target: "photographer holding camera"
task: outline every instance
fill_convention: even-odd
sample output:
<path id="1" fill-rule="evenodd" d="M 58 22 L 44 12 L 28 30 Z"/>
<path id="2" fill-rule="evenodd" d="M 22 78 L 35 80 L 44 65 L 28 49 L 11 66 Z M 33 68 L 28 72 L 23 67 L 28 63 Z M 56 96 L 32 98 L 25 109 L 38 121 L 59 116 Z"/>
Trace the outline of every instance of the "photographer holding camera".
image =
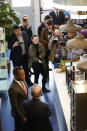
<path id="1" fill-rule="evenodd" d="M 27 83 L 27 84 L 31 86 L 33 84 L 30 79 L 29 76 L 28 60 L 28 51 L 30 43 L 26 32 L 20 30 L 22 29 L 17 25 L 14 25 L 13 30 L 13 32 L 10 37 L 8 41 L 8 48 L 11 49 L 10 58 L 12 60 L 13 64 L 14 67 L 18 66 L 22 66 L 25 72 L 25 79 Z"/>
<path id="2" fill-rule="evenodd" d="M 31 39 L 33 34 L 31 28 L 29 24 L 29 17 L 26 15 L 24 15 L 23 18 L 23 23 L 21 27 L 21 30 L 26 32 L 30 41 L 30 45 L 32 43 Z"/>

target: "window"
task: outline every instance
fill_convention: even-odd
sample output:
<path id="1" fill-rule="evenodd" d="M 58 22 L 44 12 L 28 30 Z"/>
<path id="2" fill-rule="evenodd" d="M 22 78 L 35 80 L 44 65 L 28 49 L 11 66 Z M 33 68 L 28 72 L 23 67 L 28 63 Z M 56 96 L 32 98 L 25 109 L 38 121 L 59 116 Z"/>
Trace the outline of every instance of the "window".
<path id="1" fill-rule="evenodd" d="M 15 7 L 20 7 L 31 6 L 31 0 L 22 0 L 24 1 L 20 0 L 12 0 L 12 6 Z"/>
<path id="2" fill-rule="evenodd" d="M 53 0 L 41 0 L 41 5 L 42 9 L 52 9 Z"/>

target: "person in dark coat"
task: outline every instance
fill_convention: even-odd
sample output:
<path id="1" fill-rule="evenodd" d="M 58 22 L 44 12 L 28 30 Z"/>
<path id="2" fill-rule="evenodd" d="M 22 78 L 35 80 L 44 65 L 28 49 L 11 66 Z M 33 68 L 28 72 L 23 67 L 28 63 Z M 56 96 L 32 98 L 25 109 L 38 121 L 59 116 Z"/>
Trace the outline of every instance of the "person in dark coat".
<path id="1" fill-rule="evenodd" d="M 33 33 L 31 27 L 29 23 L 29 17 L 26 15 L 24 15 L 23 18 L 23 24 L 20 26 L 21 30 L 21 31 L 25 31 L 27 34 L 31 45 L 32 43 L 32 37 Z M 35 73 L 30 70 L 29 71 L 29 75 L 31 76 L 31 75 Z"/>
<path id="2" fill-rule="evenodd" d="M 61 12 L 58 8 L 53 8 L 55 9 L 48 14 L 51 16 L 53 22 L 53 26 L 59 28 L 56 26 L 62 25 L 60 24 L 64 24 L 65 20 L 65 16 L 62 10 Z"/>
<path id="3" fill-rule="evenodd" d="M 29 123 L 27 128 L 29 128 L 25 131 L 29 131 L 27 130 L 32 131 L 53 131 L 53 129 L 50 121 L 49 118 L 51 115 L 52 114 L 48 104 L 45 103 L 40 101 L 40 97 L 42 93 L 40 86 L 37 84 L 36 84 L 32 87 L 31 91 L 32 99 L 29 101 L 25 101 L 24 104 L 25 113 L 28 120 L 28 124 Z"/>
<path id="4" fill-rule="evenodd" d="M 30 45 L 32 43 L 31 38 L 32 40 L 32 36 L 33 34 L 31 28 L 29 24 L 29 17 L 26 15 L 24 15 L 23 18 L 23 25 L 21 26 L 21 30 L 26 32 L 30 41 Z"/>
<path id="5" fill-rule="evenodd" d="M 47 14 L 44 18 L 44 19 L 43 23 L 42 21 L 38 28 L 38 30 L 39 42 L 41 42 L 41 33 L 43 28 L 46 28 L 46 23 L 48 19 L 50 19 L 52 18 L 48 15 Z"/>
<path id="6" fill-rule="evenodd" d="M 10 37 L 8 41 L 8 48 L 11 49 L 10 58 L 12 60 L 13 64 L 14 67 L 18 66 L 22 66 L 25 72 L 25 79 L 28 85 L 32 85 L 32 83 L 29 77 L 29 73 L 28 62 L 28 51 L 30 43 L 26 32 L 23 31 L 23 33 L 18 25 L 17 25 L 16 24 L 13 28 L 14 31 Z"/>
<path id="7" fill-rule="evenodd" d="M 48 20 L 47 20 L 46 24 L 46 28 L 43 28 L 41 34 L 41 42 L 43 45 L 45 49 L 46 55 L 45 56 L 45 60 L 47 68 L 47 73 L 48 79 L 49 81 L 49 71 L 53 69 L 49 69 L 49 62 L 48 58 L 50 54 L 50 50 L 49 47 L 50 41 L 54 39 L 54 29 L 52 25 L 52 20 L 50 19 Z"/>
<path id="8" fill-rule="evenodd" d="M 24 113 L 24 109 L 23 104 L 25 100 L 28 100 L 28 92 L 27 85 L 25 81 L 25 74 L 23 68 L 19 67 L 15 67 L 13 71 L 14 79 L 12 82 L 8 91 L 9 96 L 12 109 L 11 113 L 14 118 L 15 126 L 15 127 L 14 131 L 24 131 L 25 125 L 27 124 L 25 124 L 27 121 L 27 119 Z"/>

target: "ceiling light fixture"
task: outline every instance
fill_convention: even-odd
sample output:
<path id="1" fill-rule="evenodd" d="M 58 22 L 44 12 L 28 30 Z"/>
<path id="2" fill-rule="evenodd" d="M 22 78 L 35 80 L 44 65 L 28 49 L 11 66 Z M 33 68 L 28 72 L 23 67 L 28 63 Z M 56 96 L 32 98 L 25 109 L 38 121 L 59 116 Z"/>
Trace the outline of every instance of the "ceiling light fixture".
<path id="1" fill-rule="evenodd" d="M 66 25 L 60 25 L 62 26 L 58 27 L 64 31 L 69 33 L 69 32 L 73 33 L 71 32 L 79 32 L 81 30 L 81 26 L 74 24 L 74 23 L 71 19 L 69 20 L 68 21 Z"/>

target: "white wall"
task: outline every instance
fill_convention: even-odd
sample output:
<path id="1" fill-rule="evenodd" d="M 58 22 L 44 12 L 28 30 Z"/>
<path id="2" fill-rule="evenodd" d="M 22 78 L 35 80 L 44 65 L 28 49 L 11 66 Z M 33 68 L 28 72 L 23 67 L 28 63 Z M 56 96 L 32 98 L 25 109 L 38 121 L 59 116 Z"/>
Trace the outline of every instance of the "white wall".
<path id="1" fill-rule="evenodd" d="M 35 29 L 35 33 L 37 33 L 37 29 L 40 23 L 40 7 L 39 0 L 34 0 L 34 19 Z"/>
<path id="2" fill-rule="evenodd" d="M 23 7 L 12 7 L 12 8 L 20 14 L 19 17 L 22 22 L 22 18 L 24 15 L 28 15 L 30 19 L 30 23 L 32 26 L 32 30 L 34 34 L 37 32 L 37 28 L 40 23 L 40 13 L 39 4 L 39 0 L 31 0 L 31 6 Z M 10 2 L 11 6 L 12 6 L 12 0 L 10 0 Z"/>

